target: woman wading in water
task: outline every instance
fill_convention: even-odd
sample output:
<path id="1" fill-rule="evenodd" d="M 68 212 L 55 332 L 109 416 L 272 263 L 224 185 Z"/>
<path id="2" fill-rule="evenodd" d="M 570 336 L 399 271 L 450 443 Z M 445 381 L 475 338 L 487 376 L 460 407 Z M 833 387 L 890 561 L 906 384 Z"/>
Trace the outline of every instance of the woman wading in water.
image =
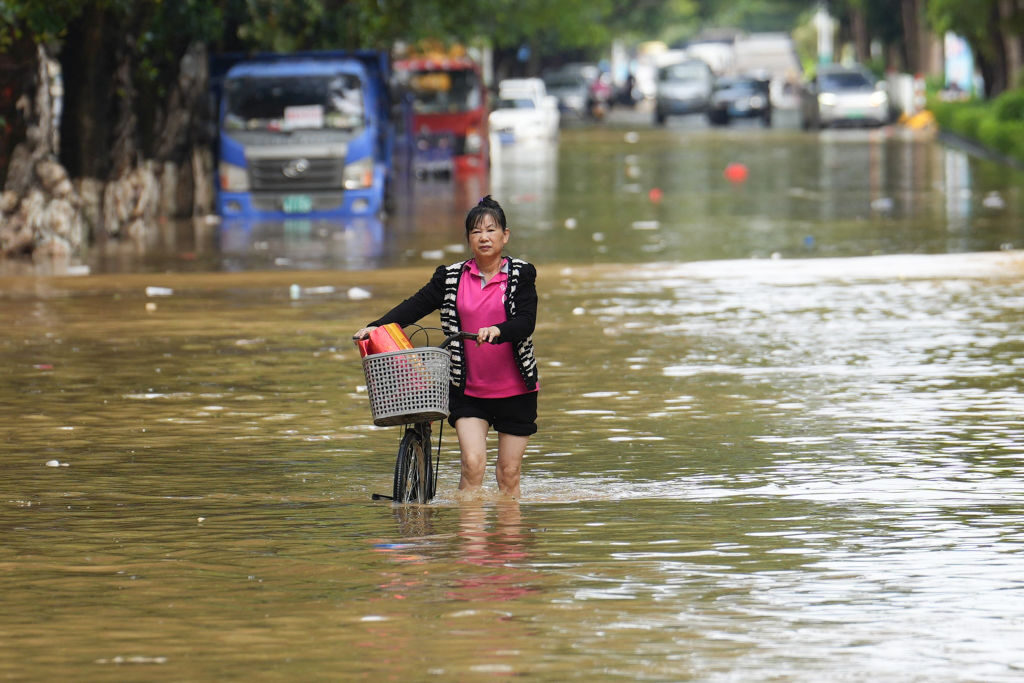
<path id="1" fill-rule="evenodd" d="M 496 475 L 499 491 L 517 499 L 520 495 L 520 477 L 522 461 L 530 436 L 536 432 L 538 375 L 532 340 L 537 311 L 536 270 L 531 263 L 502 254 L 510 236 L 503 208 L 488 195 L 469 211 L 465 223 L 467 240 L 474 258 L 438 268 L 421 290 L 357 332 L 355 338 L 365 338 L 377 326 L 396 322 L 405 327 L 440 308 L 442 328 L 447 335 L 463 330 L 477 332 L 478 340 L 458 342 L 451 347 L 450 424 L 456 429 L 461 453 L 460 491 L 470 492 L 481 488 L 487 463 L 486 437 L 491 426 L 499 434 Z"/>

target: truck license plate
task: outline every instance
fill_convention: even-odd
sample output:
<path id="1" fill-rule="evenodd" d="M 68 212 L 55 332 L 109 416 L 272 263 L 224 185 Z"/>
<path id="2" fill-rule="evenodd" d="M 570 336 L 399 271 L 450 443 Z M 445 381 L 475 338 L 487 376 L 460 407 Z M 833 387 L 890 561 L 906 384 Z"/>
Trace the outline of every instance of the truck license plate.
<path id="1" fill-rule="evenodd" d="M 312 198 L 308 195 L 287 195 L 283 197 L 282 206 L 284 213 L 309 213 L 312 209 Z"/>

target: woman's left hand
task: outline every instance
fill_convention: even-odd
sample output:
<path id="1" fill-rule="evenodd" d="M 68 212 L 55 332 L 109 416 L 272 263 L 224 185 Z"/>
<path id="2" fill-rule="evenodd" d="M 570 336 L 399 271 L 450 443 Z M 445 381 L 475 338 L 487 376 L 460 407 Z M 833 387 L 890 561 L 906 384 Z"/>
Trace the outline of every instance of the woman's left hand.
<path id="1" fill-rule="evenodd" d="M 500 336 L 500 331 L 498 327 L 494 326 L 480 328 L 477 333 L 477 344 L 484 343 L 497 343 Z"/>

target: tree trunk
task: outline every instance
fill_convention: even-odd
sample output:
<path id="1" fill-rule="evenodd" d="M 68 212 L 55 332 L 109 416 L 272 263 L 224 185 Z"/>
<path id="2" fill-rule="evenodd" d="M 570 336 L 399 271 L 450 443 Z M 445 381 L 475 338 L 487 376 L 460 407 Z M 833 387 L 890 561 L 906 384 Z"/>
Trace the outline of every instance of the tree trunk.
<path id="1" fill-rule="evenodd" d="M 871 37 L 868 31 L 866 18 L 863 10 L 859 8 L 851 7 L 850 12 L 850 27 L 857 61 L 863 64 L 869 63 L 871 56 L 870 45 L 871 41 Z"/>
<path id="2" fill-rule="evenodd" d="M 1024 37 L 1021 36 L 1022 24 L 1024 20 L 1024 7 L 1016 0 L 999 0 L 998 7 L 1002 29 L 999 37 L 1003 42 L 1007 68 L 1006 81 L 1006 87 L 1011 88 L 1020 84 L 1020 77 L 1022 66 L 1024 43 Z"/>
<path id="3" fill-rule="evenodd" d="M 110 179 L 115 180 L 122 178 L 137 166 L 140 159 L 137 138 L 139 128 L 135 108 L 136 91 L 134 86 L 133 69 L 135 61 L 133 40 L 127 38 L 118 49 L 117 65 L 114 75 L 114 89 L 116 100 L 116 121 L 113 132 L 113 144 L 111 156 L 111 168 Z"/>
<path id="4" fill-rule="evenodd" d="M 901 0 L 901 15 L 903 28 L 905 48 L 905 70 L 913 75 L 922 72 L 922 55 L 921 44 L 922 14 L 917 0 Z"/>
<path id="5" fill-rule="evenodd" d="M 162 178 L 164 199 L 161 204 L 161 214 L 169 216 L 187 216 L 194 213 L 207 214 L 212 210 L 212 195 L 206 185 L 212 182 L 212 157 L 197 153 L 215 143 L 208 133 L 215 115 L 208 106 L 209 78 L 207 49 L 203 43 L 192 43 L 182 58 L 176 86 L 170 93 L 165 107 L 157 118 L 155 130 L 160 131 L 154 143 L 154 157 L 165 167 Z"/>
<path id="6" fill-rule="evenodd" d="M 1002 23 L 1000 8 L 998 4 L 993 4 L 990 10 L 987 34 L 989 43 L 984 47 L 973 46 L 980 57 L 984 53 L 984 59 L 979 59 L 979 66 L 984 78 L 985 95 L 989 98 L 993 98 L 1003 92 L 1008 87 L 1008 65 L 1006 47 L 1006 42 L 1002 39 L 1004 35 L 1004 27 Z"/>
<path id="7" fill-rule="evenodd" d="M 64 110 L 69 113 L 62 120 L 62 147 L 59 155 L 72 176 L 78 178 L 106 178 L 110 169 L 110 125 L 114 121 L 112 73 L 115 67 L 113 45 L 117 39 L 109 27 L 116 22 L 95 3 L 88 3 L 80 18 L 70 25 L 61 54 L 61 64 L 64 76 L 65 92 Z"/>
<path id="8" fill-rule="evenodd" d="M 55 77 L 59 72 L 59 64 L 52 59 L 43 45 L 36 45 L 35 63 L 24 93 L 18 98 L 18 108 L 24 120 L 25 137 L 13 150 L 0 203 L 0 256 L 31 256 L 36 263 L 58 269 L 68 266 L 72 258 L 80 254 L 84 236 L 80 210 L 81 201 L 64 168 L 57 160 L 56 153 L 59 147 L 59 134 L 55 94 L 57 90 Z"/>

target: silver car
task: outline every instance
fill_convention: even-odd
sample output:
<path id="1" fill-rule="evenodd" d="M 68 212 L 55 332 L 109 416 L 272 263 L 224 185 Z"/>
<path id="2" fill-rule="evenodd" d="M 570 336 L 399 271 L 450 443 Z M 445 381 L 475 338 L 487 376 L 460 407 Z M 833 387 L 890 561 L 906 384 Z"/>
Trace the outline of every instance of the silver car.
<path id="1" fill-rule="evenodd" d="M 664 124 L 668 116 L 702 113 L 707 110 L 714 80 L 713 74 L 709 66 L 701 60 L 689 60 L 667 65 L 658 70 L 655 101 L 655 123 L 659 125 Z"/>
<path id="2" fill-rule="evenodd" d="M 805 130 L 833 126 L 882 126 L 890 121 L 890 100 L 884 88 L 884 82 L 877 82 L 869 72 L 861 67 L 829 65 L 820 67 L 815 77 L 806 84 L 801 94 L 801 124 Z"/>

